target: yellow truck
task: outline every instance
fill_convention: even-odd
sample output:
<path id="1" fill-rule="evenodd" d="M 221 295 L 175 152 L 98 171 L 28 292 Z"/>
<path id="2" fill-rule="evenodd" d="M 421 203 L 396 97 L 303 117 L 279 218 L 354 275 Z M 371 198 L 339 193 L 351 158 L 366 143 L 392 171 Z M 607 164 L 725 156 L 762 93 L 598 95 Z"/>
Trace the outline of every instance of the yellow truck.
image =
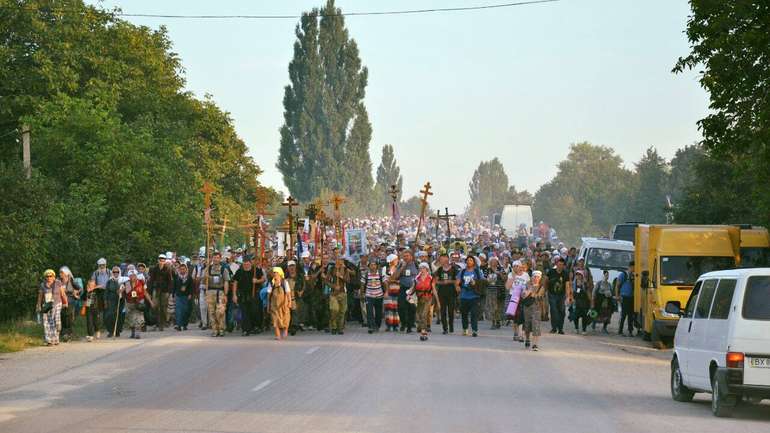
<path id="1" fill-rule="evenodd" d="M 638 320 L 645 339 L 651 340 L 656 347 L 662 347 L 672 339 L 676 330 L 679 316 L 670 314 L 665 311 L 666 304 L 671 301 L 678 303 L 684 310 L 694 284 L 700 275 L 707 272 L 735 268 L 740 262 L 740 228 L 735 226 L 661 225 L 650 225 L 642 224 L 637 227 L 635 234 L 634 302 Z"/>
<path id="2" fill-rule="evenodd" d="M 747 225 L 740 225 L 740 253 L 741 259 L 740 268 L 770 267 L 770 236 L 767 229 L 762 227 Z"/>

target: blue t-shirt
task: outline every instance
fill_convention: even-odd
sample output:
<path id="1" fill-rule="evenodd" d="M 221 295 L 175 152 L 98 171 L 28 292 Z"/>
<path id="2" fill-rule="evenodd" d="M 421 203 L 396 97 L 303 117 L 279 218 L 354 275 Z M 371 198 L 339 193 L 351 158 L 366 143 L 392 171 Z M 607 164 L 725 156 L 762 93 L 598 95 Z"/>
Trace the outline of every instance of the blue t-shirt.
<path id="1" fill-rule="evenodd" d="M 627 277 L 627 272 L 621 272 L 617 277 L 620 288 L 620 295 L 623 297 L 633 297 L 633 280 Z"/>
<path id="2" fill-rule="evenodd" d="M 473 271 L 466 270 L 462 270 L 458 275 L 459 283 L 461 287 L 460 299 L 471 300 L 481 298 L 478 294 L 474 292 L 471 286 L 476 279 L 480 277 L 480 273 L 475 267 Z"/>
<path id="3" fill-rule="evenodd" d="M 260 299 L 262 303 L 263 307 L 267 307 L 268 299 L 268 287 L 269 283 L 267 282 L 266 281 L 259 293 Z"/>

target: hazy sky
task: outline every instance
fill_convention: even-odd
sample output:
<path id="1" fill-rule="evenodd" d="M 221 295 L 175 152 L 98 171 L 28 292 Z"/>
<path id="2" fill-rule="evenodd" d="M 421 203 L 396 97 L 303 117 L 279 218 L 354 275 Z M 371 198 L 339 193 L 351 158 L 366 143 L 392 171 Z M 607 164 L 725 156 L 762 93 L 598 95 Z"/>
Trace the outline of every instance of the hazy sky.
<path id="1" fill-rule="evenodd" d="M 556 164 L 566 156 L 570 143 L 586 140 L 615 148 L 629 166 L 639 158 L 645 148 L 653 144 L 668 159 L 677 149 L 701 138 L 695 124 L 707 111 L 707 95 L 698 85 L 695 74 L 673 75 L 670 71 L 678 57 L 689 52 L 684 30 L 689 9 L 686 0 L 563 0 L 558 2 L 490 10 L 412 15 L 346 17 L 347 28 L 358 43 L 364 64 L 370 69 L 366 103 L 374 130 L 370 150 L 374 170 L 379 163 L 382 144 L 393 144 L 404 180 L 405 196 L 414 195 L 428 179 L 436 192 L 430 204 L 458 212 L 468 203 L 468 183 L 479 162 L 499 156 L 513 185 L 534 192 L 556 173 Z M 283 87 L 288 83 L 287 67 L 291 58 L 296 20 L 181 20 L 150 18 L 127 18 L 132 22 L 156 28 L 165 24 L 185 67 L 188 88 L 199 96 L 210 93 L 221 108 L 231 113 L 237 130 L 264 171 L 261 182 L 285 190 L 276 165 L 282 116 Z M 325 0 L 238 1 L 144 0 L 107 0 L 103 6 L 119 6 L 127 13 L 204 14 L 297 14 L 323 4 Z M 349 12 L 464 6 L 504 2 L 500 0 L 392 0 L 386 1 L 338 0 L 336 5 Z"/>

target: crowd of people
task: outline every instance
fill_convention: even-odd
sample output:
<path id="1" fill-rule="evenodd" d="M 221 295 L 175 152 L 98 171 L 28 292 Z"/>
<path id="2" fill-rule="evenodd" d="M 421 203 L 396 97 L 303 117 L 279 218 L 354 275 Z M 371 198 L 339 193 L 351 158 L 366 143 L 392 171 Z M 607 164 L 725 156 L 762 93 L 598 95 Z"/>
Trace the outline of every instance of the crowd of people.
<path id="1" fill-rule="evenodd" d="M 576 332 L 584 334 L 600 325 L 606 334 L 613 313 L 623 306 L 621 329 L 626 318 L 630 335 L 633 331 L 633 268 L 612 282 L 606 269 L 602 280 L 595 282 L 582 259 L 577 259 L 576 250 L 530 234 L 509 236 L 487 222 L 454 221 L 444 234 L 432 223 L 425 224 L 421 242 L 414 242 L 418 219 L 369 218 L 342 220 L 343 227 L 365 231 L 369 248 L 360 256 L 350 258 L 330 230 L 325 249 L 311 244 L 279 251 L 268 248 L 256 258 L 254 249 L 231 248 L 186 257 L 170 252 L 160 254 L 152 267 L 141 263 L 123 263 L 110 267 L 103 257 L 96 262 L 96 268 L 87 279 L 75 278 L 67 266 L 44 272 L 37 303 L 47 345 L 56 345 L 74 338 L 74 324 L 81 316 L 86 321 L 86 341 L 117 337 L 130 330 L 130 338 L 140 339 L 142 332 L 172 328 L 181 333 L 192 324 L 218 338 L 239 331 L 243 337 L 268 332 L 281 341 L 299 332 L 319 331 L 341 336 L 351 321 L 365 327 L 368 333 L 391 332 L 415 333 L 425 342 L 437 325 L 443 334 L 454 334 L 458 312 L 462 335 L 477 337 L 481 320 L 488 321 L 492 329 L 511 327 L 514 341 L 521 342 L 526 349 L 539 350 L 542 322 L 549 322 L 552 334 L 564 334 L 567 319 L 574 324 Z"/>

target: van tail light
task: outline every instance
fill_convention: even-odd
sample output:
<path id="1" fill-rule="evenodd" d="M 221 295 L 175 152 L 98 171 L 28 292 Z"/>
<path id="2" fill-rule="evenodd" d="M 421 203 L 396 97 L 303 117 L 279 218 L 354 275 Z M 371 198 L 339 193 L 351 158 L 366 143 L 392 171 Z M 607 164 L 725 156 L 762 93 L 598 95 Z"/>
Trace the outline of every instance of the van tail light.
<path id="1" fill-rule="evenodd" d="M 744 368 L 744 353 L 738 352 L 728 352 L 726 355 L 726 366 L 729 368 Z"/>

